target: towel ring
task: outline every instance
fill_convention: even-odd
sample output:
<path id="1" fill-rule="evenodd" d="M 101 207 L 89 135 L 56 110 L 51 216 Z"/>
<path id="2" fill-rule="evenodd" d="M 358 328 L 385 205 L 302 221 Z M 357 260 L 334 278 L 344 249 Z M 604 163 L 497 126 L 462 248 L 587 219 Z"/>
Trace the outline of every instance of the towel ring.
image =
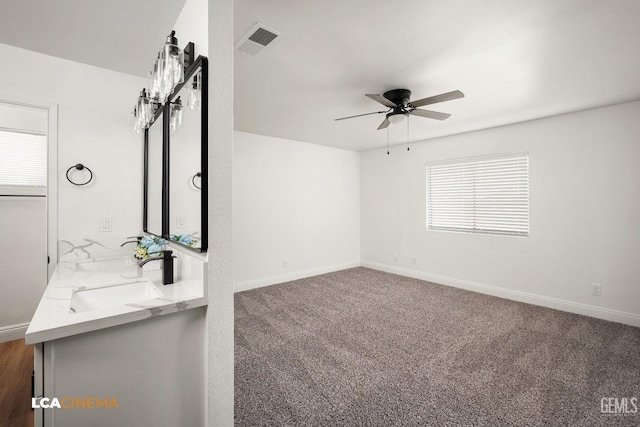
<path id="1" fill-rule="evenodd" d="M 93 174 L 91 170 L 87 167 L 80 163 L 70 167 L 66 172 L 66 177 L 68 181 L 74 185 L 78 186 L 82 186 L 87 184 L 92 181 L 93 177 Z M 72 169 L 81 170 L 85 169 L 90 172 L 90 176 L 89 178 L 86 182 L 82 183 L 78 183 L 74 182 L 70 179 L 69 174 Z"/>
<path id="2" fill-rule="evenodd" d="M 195 188 L 200 189 L 202 188 L 198 186 L 197 186 L 195 182 L 196 177 L 201 178 L 201 172 L 197 172 L 192 178 L 192 183 Z"/>

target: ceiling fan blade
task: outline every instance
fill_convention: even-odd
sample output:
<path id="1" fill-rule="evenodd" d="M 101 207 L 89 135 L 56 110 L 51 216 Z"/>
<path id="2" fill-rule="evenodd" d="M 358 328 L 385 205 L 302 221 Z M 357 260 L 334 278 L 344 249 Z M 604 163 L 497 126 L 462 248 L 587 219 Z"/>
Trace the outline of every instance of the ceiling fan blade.
<path id="1" fill-rule="evenodd" d="M 433 111 L 428 110 L 416 109 L 415 109 L 410 112 L 411 116 L 412 115 L 439 120 L 444 120 L 451 116 L 451 114 Z"/>
<path id="2" fill-rule="evenodd" d="M 378 130 L 384 129 L 388 127 L 390 124 L 390 120 L 389 122 L 388 118 L 384 118 L 386 119 L 381 123 L 377 129 Z"/>
<path id="3" fill-rule="evenodd" d="M 383 96 L 379 94 L 368 94 L 364 95 L 375 101 L 379 103 L 388 107 L 393 108 L 397 107 L 397 105 Z"/>
<path id="4" fill-rule="evenodd" d="M 336 121 L 354 118 L 359 117 L 376 114 L 384 113 L 387 111 L 377 111 L 379 112 L 374 112 L 356 115 L 349 116 L 340 118 L 334 119 Z"/>
<path id="5" fill-rule="evenodd" d="M 410 105 L 414 107 L 419 107 L 446 101 L 462 98 L 464 97 L 464 94 L 458 90 L 453 91 L 434 96 L 410 102 Z"/>

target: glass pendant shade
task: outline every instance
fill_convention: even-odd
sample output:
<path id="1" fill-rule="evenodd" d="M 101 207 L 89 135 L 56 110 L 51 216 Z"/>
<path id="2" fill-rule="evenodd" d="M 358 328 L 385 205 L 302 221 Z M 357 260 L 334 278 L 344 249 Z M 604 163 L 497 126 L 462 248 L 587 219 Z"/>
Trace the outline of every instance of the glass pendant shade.
<path id="1" fill-rule="evenodd" d="M 143 89 L 140 94 L 136 107 L 137 121 L 139 128 L 142 129 L 146 128 L 153 119 L 153 109 L 150 102 L 145 89 Z"/>
<path id="2" fill-rule="evenodd" d="M 190 94 L 189 98 L 188 105 L 190 109 L 194 109 L 201 110 L 201 96 L 202 94 L 200 80 L 201 82 L 200 73 L 196 73 L 190 90 Z"/>
<path id="3" fill-rule="evenodd" d="M 393 114 L 388 116 L 388 119 L 391 124 L 397 124 L 402 122 L 407 118 L 405 114 Z"/>
<path id="4" fill-rule="evenodd" d="M 160 59 L 160 52 L 154 64 L 153 72 L 152 70 L 151 75 L 151 86 L 149 95 L 151 98 L 158 99 L 165 98 L 161 96 L 162 82 L 162 62 Z"/>
<path id="5" fill-rule="evenodd" d="M 141 129 L 140 129 L 137 117 L 137 104 L 136 104 L 130 117 L 130 130 L 134 131 L 137 133 L 139 133 Z"/>
<path id="6" fill-rule="evenodd" d="M 172 31 L 168 37 L 160 53 L 159 64 L 159 73 L 161 77 L 160 88 L 160 96 L 161 100 L 165 100 L 167 96 L 171 94 L 176 85 L 183 82 L 184 78 L 184 53 L 178 46 L 178 41 L 175 35 L 175 31 Z"/>
<path id="7" fill-rule="evenodd" d="M 175 131 L 177 128 L 181 128 L 183 125 L 183 108 L 181 100 L 179 96 L 171 105 L 170 126 L 171 131 Z"/>

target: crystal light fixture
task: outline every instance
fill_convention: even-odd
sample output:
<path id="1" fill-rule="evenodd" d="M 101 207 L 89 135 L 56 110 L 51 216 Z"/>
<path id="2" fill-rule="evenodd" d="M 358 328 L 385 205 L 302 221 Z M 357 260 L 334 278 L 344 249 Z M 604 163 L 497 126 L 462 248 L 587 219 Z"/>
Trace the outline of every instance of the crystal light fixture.
<path id="1" fill-rule="evenodd" d="M 179 97 L 171 103 L 170 124 L 170 129 L 172 132 L 179 128 L 183 127 L 183 107 L 181 97 Z"/>
<path id="2" fill-rule="evenodd" d="M 153 71 L 151 73 L 151 82 L 150 97 L 157 99 L 160 99 L 161 90 L 162 86 L 162 63 L 160 60 L 160 53 L 158 53 L 158 56 L 154 63 Z"/>
<path id="3" fill-rule="evenodd" d="M 197 109 L 197 110 L 201 109 L 202 94 L 201 85 L 201 72 L 197 72 L 194 76 L 192 86 L 190 89 L 190 95 L 188 105 L 190 109 Z"/>
<path id="4" fill-rule="evenodd" d="M 137 104 L 136 104 L 130 117 L 130 130 L 134 131 L 137 133 L 141 132 L 139 126 L 138 128 L 137 111 Z"/>
<path id="5" fill-rule="evenodd" d="M 194 62 L 194 44 L 189 42 L 183 51 L 178 46 L 178 41 L 175 35 L 175 31 L 172 31 L 158 54 L 154 64 L 153 69 L 150 73 L 150 90 L 143 89 L 137 101 L 131 118 L 132 122 L 132 129 L 139 132 L 145 129 L 153 122 L 157 109 L 163 105 L 174 91 L 176 87 L 184 82 L 184 76 L 185 68 Z M 172 130 L 182 126 L 182 102 L 179 98 L 172 103 L 171 116 L 171 124 Z M 189 99 L 189 107 L 194 103 L 198 109 L 201 99 L 197 97 L 202 95 L 197 94 L 195 100 Z M 194 88 L 189 91 L 199 90 L 200 83 L 194 82 Z"/>
<path id="6" fill-rule="evenodd" d="M 161 76 L 160 87 L 160 100 L 165 101 L 167 96 L 171 94 L 176 86 L 184 81 L 184 53 L 178 46 L 178 41 L 175 35 L 175 31 L 172 31 L 168 37 L 160 52 L 158 72 Z"/>
<path id="7" fill-rule="evenodd" d="M 154 109 L 148 96 L 147 97 L 146 89 L 143 88 L 140 94 L 136 105 L 135 114 L 137 119 L 136 124 L 136 129 L 140 130 L 146 128 L 150 124 L 153 119 L 153 115 Z"/>

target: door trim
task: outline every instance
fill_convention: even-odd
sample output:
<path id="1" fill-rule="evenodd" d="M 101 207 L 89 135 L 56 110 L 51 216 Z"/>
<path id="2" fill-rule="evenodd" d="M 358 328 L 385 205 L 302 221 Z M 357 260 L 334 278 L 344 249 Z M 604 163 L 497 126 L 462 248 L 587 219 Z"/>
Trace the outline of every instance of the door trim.
<path id="1" fill-rule="evenodd" d="M 47 282 L 49 281 L 57 264 L 58 256 L 58 104 L 31 99 L 8 96 L 0 93 L 0 102 L 4 103 L 40 109 L 47 111 L 47 185 L 46 198 L 47 220 L 46 228 L 47 232 L 47 254 L 48 258 L 47 273 Z M 0 342 L 4 342 L 23 338 L 30 323 L 21 323 L 0 328 Z"/>

